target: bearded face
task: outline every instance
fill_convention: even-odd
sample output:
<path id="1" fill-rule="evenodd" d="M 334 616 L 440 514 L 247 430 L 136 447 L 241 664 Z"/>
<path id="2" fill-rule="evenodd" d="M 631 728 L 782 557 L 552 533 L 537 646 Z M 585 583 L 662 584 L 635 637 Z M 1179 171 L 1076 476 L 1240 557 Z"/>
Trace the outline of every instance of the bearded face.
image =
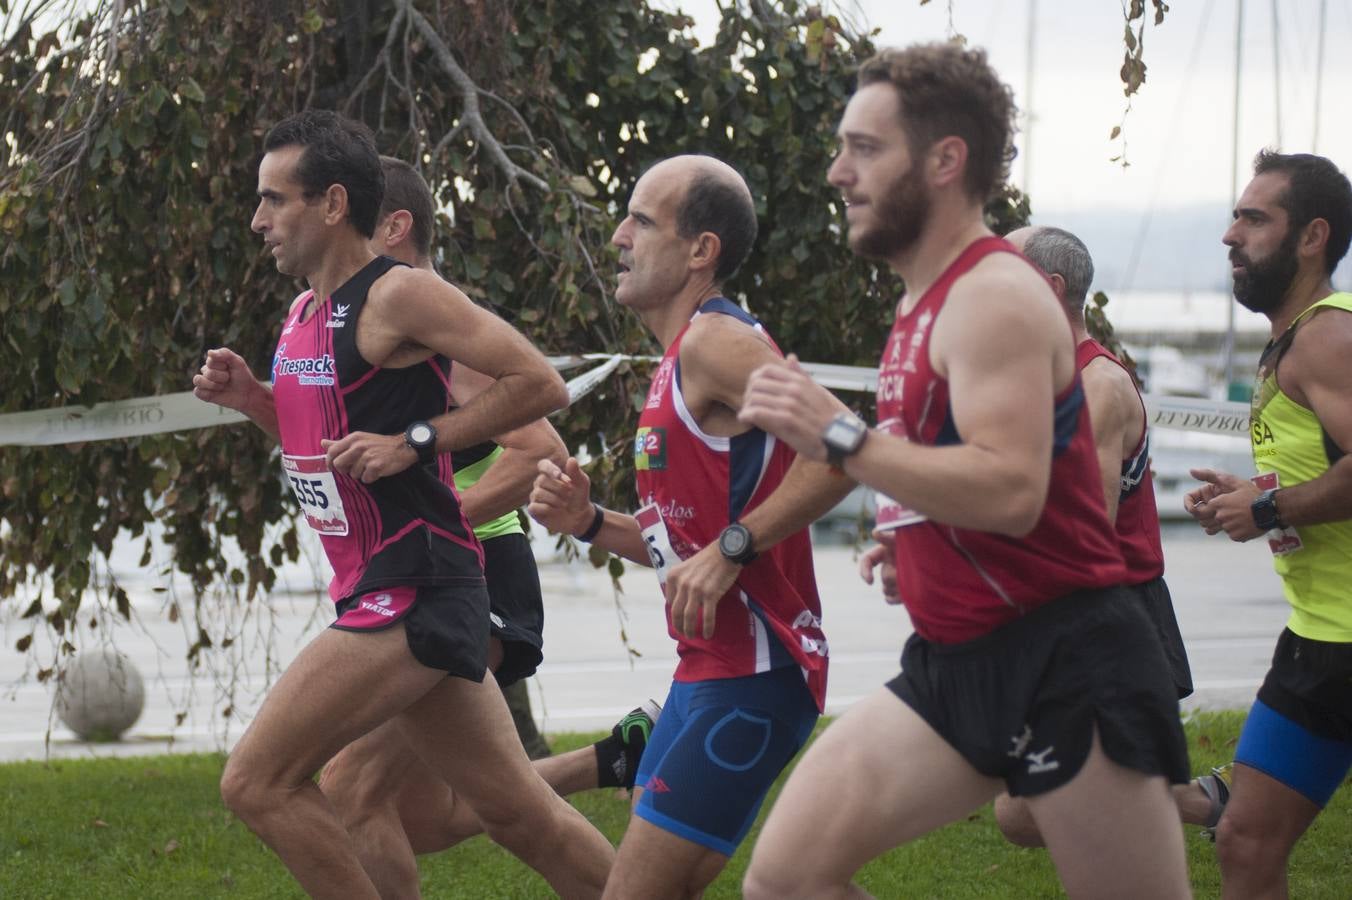
<path id="1" fill-rule="evenodd" d="M 1280 245 L 1268 255 L 1260 259 L 1252 259 L 1237 248 L 1232 248 L 1229 255 L 1233 269 L 1233 292 L 1236 300 L 1243 306 L 1251 311 L 1264 314 L 1278 307 L 1294 279 L 1297 272 L 1299 263 L 1296 250 L 1300 229 L 1292 225 Z"/>
<path id="2" fill-rule="evenodd" d="M 874 214 L 864 227 L 856 228 L 852 225 L 850 236 L 852 248 L 859 255 L 867 258 L 883 260 L 890 259 L 911 247 L 922 233 L 928 218 L 931 202 L 917 166 L 913 165 L 899 175 L 876 197 L 871 200 Z"/>

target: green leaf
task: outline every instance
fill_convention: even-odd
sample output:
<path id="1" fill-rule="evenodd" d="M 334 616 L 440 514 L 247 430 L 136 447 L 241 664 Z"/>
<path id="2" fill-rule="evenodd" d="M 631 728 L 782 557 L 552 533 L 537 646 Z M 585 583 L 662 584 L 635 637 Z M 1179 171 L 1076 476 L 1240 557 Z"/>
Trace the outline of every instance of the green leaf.
<path id="1" fill-rule="evenodd" d="M 302 31 L 307 34 L 314 34 L 320 31 L 323 27 L 324 23 L 322 17 L 317 9 L 310 9 L 304 15 L 301 20 L 300 25 Z"/>
<path id="2" fill-rule="evenodd" d="M 203 103 L 205 100 L 205 95 L 201 87 L 193 77 L 187 77 L 178 85 L 177 92 L 182 98 L 198 103 Z"/>

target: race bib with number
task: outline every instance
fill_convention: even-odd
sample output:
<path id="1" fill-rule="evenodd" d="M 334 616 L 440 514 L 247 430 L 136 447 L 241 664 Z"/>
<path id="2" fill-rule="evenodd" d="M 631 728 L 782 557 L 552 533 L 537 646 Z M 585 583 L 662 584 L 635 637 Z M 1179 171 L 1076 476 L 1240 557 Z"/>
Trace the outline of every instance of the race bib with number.
<path id="1" fill-rule="evenodd" d="M 1276 528 L 1269 530 L 1266 534 L 1269 547 L 1274 556 L 1283 556 L 1303 549 L 1303 543 L 1297 530 L 1291 526 L 1283 528 Z M 1251 480 L 1260 491 L 1264 491 L 1280 487 L 1278 475 L 1275 471 L 1252 476 Z"/>
<path id="2" fill-rule="evenodd" d="M 349 527 L 333 473 L 327 468 L 326 456 L 295 456 L 283 454 L 282 461 L 284 472 L 309 526 L 321 535 L 340 536 L 348 534 Z"/>
<path id="3" fill-rule="evenodd" d="M 636 511 L 635 517 L 640 527 L 642 536 L 659 582 L 664 590 L 668 569 L 680 560 L 671 545 L 669 535 L 657 504 L 649 504 Z"/>

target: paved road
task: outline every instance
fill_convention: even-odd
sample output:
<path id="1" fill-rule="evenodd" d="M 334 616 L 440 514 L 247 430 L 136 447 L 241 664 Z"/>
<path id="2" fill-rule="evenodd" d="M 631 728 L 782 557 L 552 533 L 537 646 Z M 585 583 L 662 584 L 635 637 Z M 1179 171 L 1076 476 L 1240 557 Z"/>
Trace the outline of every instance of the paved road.
<path id="1" fill-rule="evenodd" d="M 313 559 L 285 568 L 269 614 L 261 603 L 205 604 L 201 613 L 211 635 L 232 634 L 232 648 L 202 651 L 193 674 L 184 656 L 199 630 L 191 598 L 160 572 L 167 567 L 163 558 L 141 568 L 139 545 L 126 544 L 114 555 L 113 570 L 133 601 L 135 625 L 87 627 L 98 598 L 91 595 L 80 618 L 81 644 L 109 638 L 133 659 L 146 680 L 147 704 L 141 719 L 120 744 L 83 745 L 51 715 L 52 686 L 35 681 L 36 667 L 11 648 L 32 626 L 16 616 L 28 602 L 4 603 L 0 624 L 0 760 L 208 750 L 231 746 L 270 682 L 308 639 L 331 620 L 330 608 L 315 593 L 322 564 Z M 673 645 L 666 635 L 660 596 L 648 571 L 634 570 L 623 578 L 623 595 L 617 599 L 606 576 L 583 563 L 548 562 L 541 567 L 547 605 L 546 662 L 531 684 L 535 712 L 548 732 L 605 728 L 643 697 L 664 698 L 674 663 Z M 1244 708 L 1251 701 L 1287 612 L 1265 548 L 1206 537 L 1189 525 L 1167 526 L 1165 544 L 1169 579 L 1198 690 L 1185 708 Z M 899 648 L 910 628 L 903 610 L 888 606 L 855 576 L 853 553 L 847 548 L 823 547 L 815 553 L 833 659 L 827 712 L 838 713 L 896 673 Z M 38 635 L 39 660 L 54 659 L 54 649 Z M 176 621 L 168 612 L 177 603 Z"/>

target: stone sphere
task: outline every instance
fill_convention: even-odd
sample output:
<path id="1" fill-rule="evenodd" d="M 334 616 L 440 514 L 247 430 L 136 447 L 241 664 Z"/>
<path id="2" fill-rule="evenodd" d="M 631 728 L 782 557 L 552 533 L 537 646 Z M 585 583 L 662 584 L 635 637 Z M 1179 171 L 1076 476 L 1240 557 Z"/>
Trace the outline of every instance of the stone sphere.
<path id="1" fill-rule="evenodd" d="M 139 719 L 144 707 L 145 694 L 142 677 L 128 657 L 108 647 L 98 647 L 78 652 L 66 669 L 57 690 L 57 712 L 62 722 L 84 741 L 115 741 Z"/>

